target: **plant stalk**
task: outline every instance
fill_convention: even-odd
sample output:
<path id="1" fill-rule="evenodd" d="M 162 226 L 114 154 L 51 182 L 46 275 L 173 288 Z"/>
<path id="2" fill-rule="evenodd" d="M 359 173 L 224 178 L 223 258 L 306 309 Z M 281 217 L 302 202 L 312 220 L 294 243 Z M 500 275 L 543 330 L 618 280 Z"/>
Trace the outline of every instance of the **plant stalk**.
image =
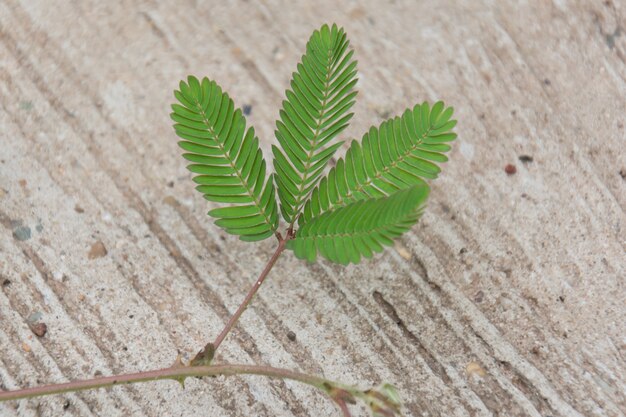
<path id="1" fill-rule="evenodd" d="M 119 385 L 172 379 L 184 385 L 185 378 L 192 377 L 247 375 L 258 375 L 273 378 L 288 379 L 300 382 L 315 387 L 327 395 L 340 409 L 344 417 L 352 417 L 346 402 L 354 403 L 355 398 L 360 398 L 367 402 L 372 399 L 369 391 L 363 391 L 357 388 L 325 379 L 320 377 L 270 366 L 231 364 L 211 365 L 214 353 L 235 325 L 256 294 L 279 257 L 286 247 L 287 241 L 294 238 L 293 228 L 289 228 L 284 238 L 277 232 L 278 247 L 241 304 L 213 343 L 208 343 L 187 366 L 182 364 L 179 357 L 172 367 L 140 372 L 109 376 L 34 387 L 10 391 L 0 391 L 0 402 L 16 400 L 102 388 L 108 388 Z"/>
<path id="2" fill-rule="evenodd" d="M 335 400 L 335 401 L 339 407 L 342 412 L 343 417 L 352 417 L 347 405 L 345 401 L 340 399 Z"/>
<path id="3" fill-rule="evenodd" d="M 245 298 L 236 311 L 231 317 L 226 325 L 212 344 L 212 350 L 215 352 L 231 330 L 252 300 L 279 257 L 284 250 L 287 242 L 292 237 L 290 233 L 284 238 L 277 234 L 279 243 L 277 248 L 260 275 L 249 291 Z"/>
<path id="4" fill-rule="evenodd" d="M 85 380 L 79 380 L 66 383 L 46 385 L 11 391 L 0 391 L 0 402 L 4 401 L 24 399 L 48 395 L 111 387 L 125 384 L 154 381 L 169 379 L 181 382 L 188 377 L 194 377 L 217 376 L 221 375 L 228 376 L 245 374 L 260 375 L 273 378 L 291 379 L 317 388 L 327 393 L 327 387 L 337 383 L 332 382 L 322 378 L 306 374 L 268 366 L 227 364 L 222 365 L 198 366 L 177 366 L 149 371 L 103 377 Z"/>

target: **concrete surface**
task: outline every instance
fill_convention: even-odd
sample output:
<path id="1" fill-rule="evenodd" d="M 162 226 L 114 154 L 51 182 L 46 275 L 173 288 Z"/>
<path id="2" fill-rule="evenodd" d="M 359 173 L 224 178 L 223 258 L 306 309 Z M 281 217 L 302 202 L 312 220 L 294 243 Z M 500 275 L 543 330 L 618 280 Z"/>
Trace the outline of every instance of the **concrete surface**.
<path id="1" fill-rule="evenodd" d="M 456 107 L 459 139 L 434 189 L 424 220 L 394 248 L 358 267 L 341 268 L 325 263 L 306 265 L 289 254 L 280 260 L 261 294 L 244 316 L 238 332 L 225 341 L 218 360 L 273 365 L 308 371 L 368 387 L 386 380 L 399 386 L 407 416 L 623 416 L 626 411 L 625 213 L 626 201 L 626 5 L 623 1 L 481 2 L 473 1 L 311 2 L 210 2 L 2 0 L 0 12 L 0 388 L 12 388 L 170 365 L 179 351 L 189 357 L 217 333 L 273 250 L 274 241 L 249 246 L 221 233 L 205 215 L 210 207 L 193 189 L 168 118 L 173 89 L 186 74 L 214 77 L 242 105 L 251 105 L 250 120 L 257 128 L 265 155 L 269 155 L 274 122 L 285 88 L 310 32 L 326 21 L 345 26 L 359 59 L 360 77 L 356 118 L 344 138 L 360 136 L 367 127 L 422 100 L 442 99 Z M 184 391 L 173 381 L 2 404 L 0 416 L 336 416 L 340 413 L 321 395 L 297 384 L 251 377 L 190 381 Z M 515 164 L 516 174 L 505 173 L 506 164 Z"/>

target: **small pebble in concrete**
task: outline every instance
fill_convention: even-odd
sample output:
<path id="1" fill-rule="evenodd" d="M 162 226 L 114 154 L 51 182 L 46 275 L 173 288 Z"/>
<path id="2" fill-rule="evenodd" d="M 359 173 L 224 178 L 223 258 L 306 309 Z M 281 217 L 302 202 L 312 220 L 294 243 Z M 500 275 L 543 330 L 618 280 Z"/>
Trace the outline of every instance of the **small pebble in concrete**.
<path id="1" fill-rule="evenodd" d="M 247 104 L 243 106 L 243 113 L 245 116 L 249 116 L 251 114 L 252 110 L 252 106 Z"/>
<path id="2" fill-rule="evenodd" d="M 20 241 L 24 241 L 30 239 L 31 237 L 31 231 L 30 227 L 26 226 L 17 226 L 13 231 L 13 236 L 16 240 Z"/>
<path id="3" fill-rule="evenodd" d="M 511 175 L 515 174 L 517 171 L 516 166 L 512 164 L 508 164 L 505 166 L 505 170 L 506 174 Z"/>
<path id="4" fill-rule="evenodd" d="M 43 337 L 46 335 L 47 331 L 47 325 L 44 323 L 37 323 L 29 326 L 31 330 L 35 335 L 39 337 Z"/>
<path id="5" fill-rule="evenodd" d="M 532 163 L 534 159 L 533 158 L 532 156 L 528 155 L 520 155 L 518 158 L 521 162 L 526 163 Z"/>
<path id="6" fill-rule="evenodd" d="M 479 363 L 475 362 L 471 362 L 467 364 L 466 369 L 466 373 L 469 375 L 476 375 L 482 377 L 486 376 L 486 372 L 482 366 Z"/>
<path id="7" fill-rule="evenodd" d="M 105 246 L 102 241 L 97 241 L 92 245 L 90 250 L 88 254 L 88 258 L 90 259 L 94 259 L 103 257 L 107 255 L 107 250 Z"/>
<path id="8" fill-rule="evenodd" d="M 291 341 L 292 341 L 292 342 L 296 340 L 296 335 L 293 331 L 289 331 L 287 334 L 287 338 Z"/>
<path id="9" fill-rule="evenodd" d="M 31 323 L 35 323 L 39 321 L 43 316 L 43 313 L 39 312 L 41 311 L 36 311 L 29 315 L 29 316 L 27 319 L 27 321 Z"/>
<path id="10" fill-rule="evenodd" d="M 164 203 L 173 207 L 179 207 L 180 205 L 180 204 L 176 199 L 176 198 L 170 195 L 167 195 L 163 200 Z"/>
<path id="11" fill-rule="evenodd" d="M 411 254 L 407 248 L 402 245 L 398 242 L 395 243 L 395 248 L 399 255 L 401 256 L 406 260 L 410 260 L 411 258 Z"/>
<path id="12" fill-rule="evenodd" d="M 76 206 L 75 204 L 74 210 L 78 213 L 84 213 L 84 209 L 80 206 L 77 204 Z"/>

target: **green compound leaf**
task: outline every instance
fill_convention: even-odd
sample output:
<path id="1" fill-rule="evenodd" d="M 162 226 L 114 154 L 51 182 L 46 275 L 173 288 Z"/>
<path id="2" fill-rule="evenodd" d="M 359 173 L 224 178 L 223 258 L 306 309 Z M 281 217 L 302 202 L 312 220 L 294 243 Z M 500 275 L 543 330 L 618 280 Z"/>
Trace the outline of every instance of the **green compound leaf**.
<path id="1" fill-rule="evenodd" d="M 205 78 L 201 82 L 191 75 L 186 82 L 181 81 L 179 89 L 173 93 L 180 104 L 173 104 L 171 116 L 175 123 L 174 128 L 178 136 L 183 139 L 178 145 L 187 152 L 182 156 L 192 163 L 187 168 L 196 174 L 193 179 L 198 185 L 196 189 L 209 201 L 233 204 L 227 207 L 210 210 L 209 215 L 218 219 L 215 223 L 231 234 L 240 236 L 240 240 L 253 241 L 261 240 L 270 236 L 276 231 L 278 224 L 278 211 L 273 181 L 266 181 L 266 164 L 253 128 L 246 129 L 246 122 L 240 109 L 235 109 L 233 101 L 215 82 Z"/>
<path id="2" fill-rule="evenodd" d="M 281 148 L 273 146 L 274 164 L 277 173 L 276 177 L 282 213 L 287 222 L 294 222 L 311 191 L 318 181 L 327 163 L 342 143 L 328 144 L 346 127 L 353 114 L 348 112 L 354 103 L 357 92 L 352 90 L 356 83 L 356 61 L 352 60 L 353 51 L 348 51 L 349 42 L 343 29 L 334 26 L 323 25 L 320 30 L 314 32 L 307 44 L 306 51 L 294 74 L 281 111 L 275 134 Z"/>
<path id="3" fill-rule="evenodd" d="M 363 137 L 361 144 L 354 140 L 344 158 L 340 159 L 327 175 L 312 192 L 299 219 L 300 226 L 323 213 L 362 199 L 382 197 L 419 184 L 425 185 L 425 179 L 435 179 L 440 171 L 438 164 L 448 160 L 444 153 L 450 150 L 449 142 L 456 138 L 456 134 L 451 131 L 457 122 L 451 119 L 453 107 L 444 108 L 444 102 L 437 102 L 431 108 L 427 102 L 405 111 L 403 115 L 383 122 L 378 128 L 372 127 Z"/>
<path id="4" fill-rule="evenodd" d="M 295 238 L 287 242 L 287 248 L 292 249 L 297 257 L 311 262 L 315 261 L 318 252 L 330 261 L 343 264 L 358 263 L 362 257 L 370 258 L 375 252 L 381 252 L 384 245 L 392 245 L 394 239 L 410 229 L 418 220 L 422 213 L 429 191 L 428 185 L 422 184 L 400 190 L 389 196 L 356 201 L 323 214 L 308 221 L 298 230 Z"/>

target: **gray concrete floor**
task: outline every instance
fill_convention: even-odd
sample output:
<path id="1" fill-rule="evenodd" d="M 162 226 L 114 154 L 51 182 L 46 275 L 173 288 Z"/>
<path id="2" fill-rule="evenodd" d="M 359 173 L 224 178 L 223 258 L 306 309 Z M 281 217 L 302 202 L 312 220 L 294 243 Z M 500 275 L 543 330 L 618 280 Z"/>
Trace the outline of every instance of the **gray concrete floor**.
<path id="1" fill-rule="evenodd" d="M 326 21 L 345 26 L 360 64 L 359 99 L 354 120 L 343 138 L 360 137 L 369 126 L 424 100 L 442 99 L 456 108 L 458 138 L 441 178 L 435 182 L 424 220 L 393 247 L 369 262 L 345 268 L 323 262 L 309 266 L 288 254 L 280 260 L 235 334 L 228 338 L 218 356 L 219 361 L 267 364 L 315 373 L 364 386 L 390 381 L 398 386 L 407 416 L 623 416 L 626 411 L 625 273 L 626 141 L 626 6 L 623 1 L 483 2 L 474 1 L 310 2 L 3 1 L 0 9 L 0 389 L 169 366 L 179 352 L 189 356 L 214 337 L 272 253 L 274 241 L 246 245 L 220 232 L 205 214 L 211 206 L 193 190 L 168 117 L 173 88 L 188 74 L 212 77 L 230 92 L 239 106 L 248 105 L 265 155 L 269 156 L 277 110 L 310 32 Z M 186 390 L 170 381 L 1 404 L 1 416 L 337 416 L 340 412 L 320 394 L 294 383 L 246 377 L 188 381 Z M 46 323 L 48 332 L 40 338 L 31 328 L 33 323 Z M 515 164 L 516 174 L 505 173 L 506 164 Z"/>

